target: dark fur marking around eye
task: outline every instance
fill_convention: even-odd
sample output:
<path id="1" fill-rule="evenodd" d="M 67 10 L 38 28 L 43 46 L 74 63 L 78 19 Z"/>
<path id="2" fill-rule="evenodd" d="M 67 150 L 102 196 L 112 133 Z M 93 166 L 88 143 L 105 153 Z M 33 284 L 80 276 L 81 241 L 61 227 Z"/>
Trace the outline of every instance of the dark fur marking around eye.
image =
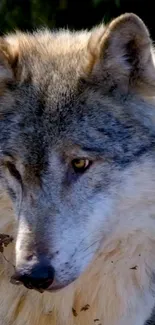
<path id="1" fill-rule="evenodd" d="M 78 177 L 78 174 L 74 172 L 74 171 L 69 168 L 67 171 L 66 175 L 63 182 L 65 186 L 68 186 L 72 183 L 76 181 L 77 181 Z"/>
<path id="2" fill-rule="evenodd" d="M 11 175 L 17 179 L 20 183 L 22 182 L 21 177 L 19 173 L 13 163 L 9 162 L 7 162 L 6 165 L 8 169 L 9 170 Z"/>
<path id="3" fill-rule="evenodd" d="M 12 187 L 11 189 L 8 185 L 7 188 L 7 190 L 9 195 L 14 202 L 16 199 L 16 195 L 14 191 L 12 189 Z"/>

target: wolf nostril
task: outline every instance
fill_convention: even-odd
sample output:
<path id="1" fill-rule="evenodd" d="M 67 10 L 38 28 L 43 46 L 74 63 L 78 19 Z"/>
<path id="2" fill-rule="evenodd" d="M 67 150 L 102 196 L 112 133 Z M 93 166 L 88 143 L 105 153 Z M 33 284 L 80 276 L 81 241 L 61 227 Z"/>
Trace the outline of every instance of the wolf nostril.
<path id="1" fill-rule="evenodd" d="M 54 280 L 54 276 L 55 272 L 53 267 L 48 264 L 44 263 L 38 263 L 28 268 L 28 265 L 23 266 L 21 270 L 14 275 L 11 279 L 11 283 L 16 284 L 24 284 L 24 286 L 30 289 L 35 289 L 41 291 L 39 292 L 43 292 L 43 290 L 45 290 L 52 284 Z"/>
<path id="2" fill-rule="evenodd" d="M 21 285 L 22 284 L 20 280 L 18 278 L 16 274 L 12 276 L 10 282 L 13 284 L 17 285 Z"/>

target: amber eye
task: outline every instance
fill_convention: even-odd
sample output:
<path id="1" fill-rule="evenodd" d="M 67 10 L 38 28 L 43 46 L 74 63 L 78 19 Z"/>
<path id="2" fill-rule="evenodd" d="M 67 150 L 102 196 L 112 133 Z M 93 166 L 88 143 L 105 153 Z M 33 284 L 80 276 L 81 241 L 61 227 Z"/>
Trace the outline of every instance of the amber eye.
<path id="1" fill-rule="evenodd" d="M 79 172 L 83 172 L 84 171 L 90 166 L 91 162 L 90 160 L 86 159 L 82 158 L 84 159 L 74 159 L 72 162 L 72 167 L 73 167 L 75 171 Z"/>

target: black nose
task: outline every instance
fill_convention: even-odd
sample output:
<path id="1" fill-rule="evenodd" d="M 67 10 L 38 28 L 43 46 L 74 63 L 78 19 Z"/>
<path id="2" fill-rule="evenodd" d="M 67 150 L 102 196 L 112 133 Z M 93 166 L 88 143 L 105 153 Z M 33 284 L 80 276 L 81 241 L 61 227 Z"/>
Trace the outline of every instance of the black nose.
<path id="1" fill-rule="evenodd" d="M 48 263 L 44 261 L 42 262 L 40 262 L 31 267 L 28 265 L 27 264 L 24 266 L 12 276 L 11 281 L 14 284 L 24 284 L 24 286 L 30 289 L 35 289 L 41 292 L 42 292 L 48 288 L 52 283 L 54 279 L 54 268 Z"/>

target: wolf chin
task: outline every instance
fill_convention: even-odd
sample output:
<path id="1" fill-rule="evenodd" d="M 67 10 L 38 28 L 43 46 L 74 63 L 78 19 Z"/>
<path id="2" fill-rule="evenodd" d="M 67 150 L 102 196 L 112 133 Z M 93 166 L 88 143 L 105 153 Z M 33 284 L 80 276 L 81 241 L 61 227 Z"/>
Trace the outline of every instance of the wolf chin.
<path id="1" fill-rule="evenodd" d="M 140 18 L 133 14 L 124 14 L 111 22 L 108 26 L 101 25 L 89 31 L 73 32 L 64 30 L 53 32 L 43 30 L 30 34 L 17 32 L 0 39 L 0 181 L 1 185 L 0 200 L 0 233 L 13 236 L 14 240 L 0 254 L 0 325 L 93 325 L 143 325 L 152 313 L 155 302 L 155 103 L 154 99 L 155 83 L 154 51 L 148 30 Z"/>

